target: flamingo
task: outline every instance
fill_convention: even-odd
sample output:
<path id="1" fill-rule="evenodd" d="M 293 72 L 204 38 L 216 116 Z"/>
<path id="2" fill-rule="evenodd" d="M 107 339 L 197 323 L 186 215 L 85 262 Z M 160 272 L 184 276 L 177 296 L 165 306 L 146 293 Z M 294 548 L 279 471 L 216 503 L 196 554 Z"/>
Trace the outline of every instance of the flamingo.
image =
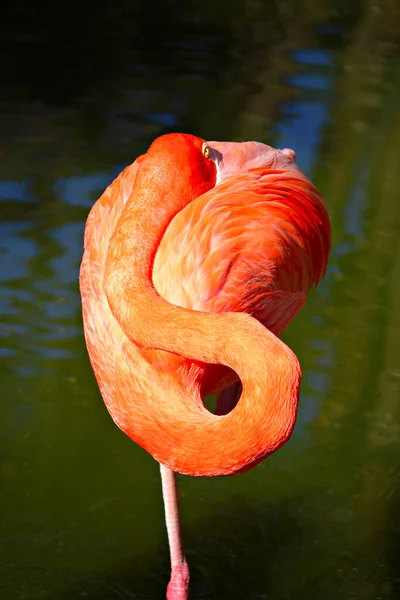
<path id="1" fill-rule="evenodd" d="M 305 304 L 305 294 L 325 273 L 330 246 L 330 221 L 320 194 L 296 164 L 293 150 L 278 150 L 258 142 L 235 143 L 209 142 L 190 134 L 167 134 L 156 139 L 145 154 L 139 157 L 115 179 L 92 208 L 87 220 L 80 277 L 85 339 L 91 364 L 107 408 L 117 426 L 159 462 L 171 561 L 171 575 L 166 594 L 167 600 L 187 600 L 190 575 L 182 543 L 176 473 L 197 476 L 220 476 L 246 472 L 288 441 L 296 421 L 301 371 L 296 355 L 277 337 Z M 205 407 L 203 397 L 218 393 L 214 415 Z"/>

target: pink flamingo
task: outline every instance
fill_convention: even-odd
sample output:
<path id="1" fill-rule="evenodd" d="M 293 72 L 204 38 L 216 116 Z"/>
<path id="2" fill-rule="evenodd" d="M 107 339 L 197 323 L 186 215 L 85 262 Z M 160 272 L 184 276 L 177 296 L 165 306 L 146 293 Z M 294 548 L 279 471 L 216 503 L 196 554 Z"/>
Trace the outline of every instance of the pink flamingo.
<path id="1" fill-rule="evenodd" d="M 85 336 L 91 363 L 109 413 L 120 428 L 159 461 L 171 558 L 171 578 L 167 590 L 167 600 L 188 599 L 189 569 L 183 552 L 175 472 L 200 476 L 228 475 L 247 471 L 288 441 L 295 423 L 301 376 L 300 364 L 290 349 L 277 337 L 304 305 L 306 292 L 325 272 L 330 246 L 330 222 L 320 194 L 296 164 L 292 150 L 279 151 L 260 143 L 210 143 L 189 134 L 168 134 L 155 140 L 148 151 L 122 172 L 91 209 L 85 232 L 85 247 L 80 276 Z M 218 392 L 216 415 L 205 409 L 202 397 Z"/>

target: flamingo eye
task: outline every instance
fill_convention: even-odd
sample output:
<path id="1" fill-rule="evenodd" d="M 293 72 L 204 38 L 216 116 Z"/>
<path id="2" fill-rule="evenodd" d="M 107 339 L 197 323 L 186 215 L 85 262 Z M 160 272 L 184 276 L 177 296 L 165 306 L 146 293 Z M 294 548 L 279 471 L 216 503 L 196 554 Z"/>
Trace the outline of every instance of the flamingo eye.
<path id="1" fill-rule="evenodd" d="M 202 153 L 205 158 L 210 159 L 211 159 L 211 150 L 207 143 L 208 142 L 204 142 L 202 146 Z"/>

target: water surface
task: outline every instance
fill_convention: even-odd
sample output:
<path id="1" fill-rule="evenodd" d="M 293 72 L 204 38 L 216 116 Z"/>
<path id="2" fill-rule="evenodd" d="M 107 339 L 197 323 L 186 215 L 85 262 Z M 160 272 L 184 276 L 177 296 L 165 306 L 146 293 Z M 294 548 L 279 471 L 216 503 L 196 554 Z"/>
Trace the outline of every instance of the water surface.
<path id="1" fill-rule="evenodd" d="M 190 131 L 209 139 L 233 140 L 252 139 L 296 150 L 298 162 L 314 180 L 326 201 L 333 225 L 333 248 L 327 277 L 283 337 L 299 356 L 304 373 L 298 423 L 292 439 L 283 449 L 249 473 L 231 478 L 205 479 L 180 478 L 184 533 L 192 574 L 192 599 L 242 600 L 337 599 L 394 600 L 400 597 L 400 474 L 399 449 L 400 409 L 400 201 L 398 177 L 400 170 L 400 87 L 399 8 L 394 1 L 347 3 L 311 0 L 294 6 L 288 2 L 244 3 L 236 8 L 224 1 L 205 15 L 190 3 L 131 7 L 130 3 L 85 5 L 66 14 L 68 37 L 55 25 L 54 15 L 18 5 L 1 25 L 3 54 L 9 58 L 4 73 L 4 98 L 0 107 L 0 198 L 1 428 L 2 450 L 0 458 L 2 526 L 0 545 L 0 600 L 88 598 L 98 600 L 162 598 L 169 571 L 157 463 L 121 433 L 108 416 L 98 392 L 84 346 L 77 281 L 85 219 L 93 202 L 118 172 L 147 148 L 153 137 L 170 130 Z"/>

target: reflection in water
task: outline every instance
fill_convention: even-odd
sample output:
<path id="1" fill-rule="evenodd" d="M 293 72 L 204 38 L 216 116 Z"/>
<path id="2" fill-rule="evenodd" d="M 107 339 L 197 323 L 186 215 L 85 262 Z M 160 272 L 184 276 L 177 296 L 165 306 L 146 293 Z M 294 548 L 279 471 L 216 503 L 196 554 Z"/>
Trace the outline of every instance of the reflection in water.
<path id="1" fill-rule="evenodd" d="M 11 57 L 4 72 L 6 99 L 1 108 L 0 177 L 1 328 L 3 449 L 1 459 L 3 534 L 0 544 L 0 600 L 88 598 L 99 600 L 161 597 L 169 573 L 158 472 L 154 461 L 127 439 L 113 425 L 104 408 L 91 372 L 83 342 L 77 281 L 84 223 L 90 206 L 117 172 L 142 152 L 154 137 L 168 130 L 190 131 L 211 139 L 256 139 L 296 150 L 298 163 L 311 175 L 326 200 L 332 220 L 334 249 L 326 279 L 284 337 L 303 364 L 304 377 L 298 425 L 290 443 L 252 472 L 242 476 L 209 480 L 181 479 L 184 528 L 192 571 L 194 599 L 328 598 L 397 599 L 400 593 L 399 546 L 399 512 L 400 270 L 398 187 L 400 128 L 398 96 L 400 91 L 399 10 L 395 0 L 348 5 L 308 0 L 306 8 L 284 2 L 245 3 L 235 8 L 223 1 L 206 17 L 189 3 L 178 10 L 132 9 L 130 3 L 71 11 L 69 39 L 55 33 L 50 14 L 14 7 L 3 23 L 3 54 Z"/>

